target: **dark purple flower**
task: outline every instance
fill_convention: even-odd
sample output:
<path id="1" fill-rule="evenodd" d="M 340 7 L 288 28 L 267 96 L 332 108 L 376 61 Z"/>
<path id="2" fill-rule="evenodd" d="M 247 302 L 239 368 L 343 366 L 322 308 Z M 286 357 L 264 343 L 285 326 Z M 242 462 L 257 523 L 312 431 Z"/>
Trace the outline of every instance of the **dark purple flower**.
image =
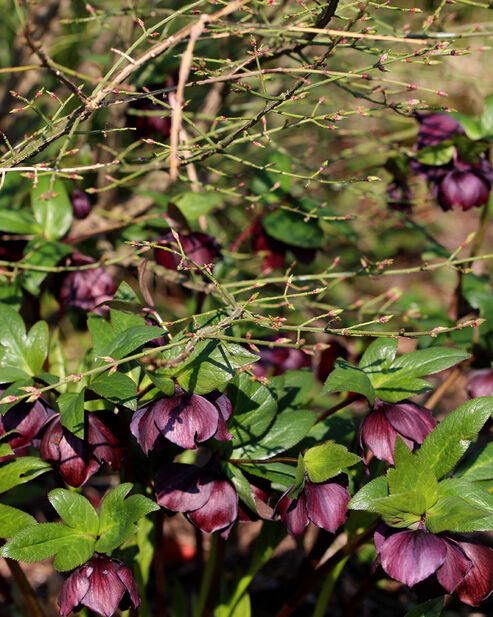
<path id="1" fill-rule="evenodd" d="M 121 561 L 102 555 L 96 554 L 83 565 L 76 568 L 64 582 L 58 600 L 61 615 L 65 617 L 73 611 L 77 612 L 85 607 L 105 617 L 111 617 L 118 609 L 126 610 L 132 607 L 136 609 L 140 604 L 140 599 L 137 587 L 131 570 Z"/>
<path id="2" fill-rule="evenodd" d="M 437 200 L 444 211 L 450 210 L 455 206 L 460 206 L 465 211 L 475 207 L 479 207 L 485 204 L 488 200 L 491 187 L 491 184 L 487 177 L 482 171 L 480 167 L 460 165 L 460 167 L 455 167 L 441 178 L 435 182 L 432 191 Z"/>
<path id="3" fill-rule="evenodd" d="M 145 405 L 135 412 L 130 427 L 140 446 L 146 454 L 160 445 L 159 441 L 162 436 L 184 449 L 197 449 L 197 443 L 201 443 L 213 437 L 221 441 L 226 441 L 232 438 L 227 429 L 225 423 L 231 413 L 231 403 L 227 397 L 218 393 L 213 393 L 203 396 L 185 393 L 178 388 L 173 396 L 156 399 Z"/>
<path id="4" fill-rule="evenodd" d="M 238 495 L 232 484 L 213 468 L 209 467 L 200 467 L 196 465 L 177 463 L 171 463 L 162 467 L 157 473 L 155 479 L 155 492 L 158 504 L 172 511 L 185 513 L 188 519 L 200 529 L 208 534 L 217 531 L 226 532 L 238 518 Z"/>
<path id="5" fill-rule="evenodd" d="M 72 271 L 66 274 L 60 288 L 58 299 L 60 306 L 60 315 L 62 315 L 66 307 L 76 307 L 86 311 L 93 311 L 100 314 L 105 310 L 105 306 L 97 306 L 104 302 L 112 299 L 117 289 L 117 288 L 110 274 L 100 267 L 89 269 L 76 271 Z M 87 265 L 95 262 L 92 258 L 77 253 L 71 257 L 71 265 L 78 266 Z"/>
<path id="6" fill-rule="evenodd" d="M 336 341 L 330 340 L 330 346 L 322 351 L 320 355 L 318 365 L 316 371 L 317 378 L 324 384 L 328 376 L 335 368 L 335 361 L 340 358 L 347 360 L 349 356 L 348 349 Z"/>
<path id="7" fill-rule="evenodd" d="M 49 462 L 58 468 L 66 483 L 74 487 L 82 486 L 90 477 L 96 473 L 104 462 L 108 463 L 115 471 L 119 470 L 123 451 L 121 440 L 117 437 L 114 417 L 109 413 L 90 412 L 86 416 L 86 439 L 81 439 L 61 425 L 59 413 L 52 417 L 45 426 L 41 440 L 40 451 L 41 458 Z"/>
<path id="8" fill-rule="evenodd" d="M 38 400 L 33 403 L 21 402 L 10 408 L 4 415 L 0 415 L 0 436 L 11 431 L 16 431 L 2 441 L 10 445 L 12 449 L 21 448 L 31 443 L 45 423 L 48 417 L 49 413 L 42 401 Z M 3 394 L 4 390 L 0 390 L 0 398 Z M 0 462 L 4 459 L 0 457 Z"/>
<path id="9" fill-rule="evenodd" d="M 264 229 L 260 220 L 258 220 L 252 230 L 252 240 L 253 250 L 264 255 L 263 268 L 264 273 L 269 273 L 272 269 L 281 268 L 284 266 L 287 251 L 290 250 L 294 255 L 297 260 L 306 265 L 311 264 L 315 258 L 316 253 L 316 249 L 307 248 L 291 245 L 276 239 L 269 235 Z"/>
<path id="10" fill-rule="evenodd" d="M 389 184 L 386 189 L 387 195 L 387 204 L 389 208 L 403 212 L 409 213 L 411 211 L 412 199 L 412 194 L 409 185 L 405 182 L 395 180 Z"/>
<path id="11" fill-rule="evenodd" d="M 0 259 L 12 262 L 18 261 L 22 259 L 27 242 L 26 240 L 0 240 Z"/>
<path id="12" fill-rule="evenodd" d="M 260 356 L 260 360 L 252 366 L 253 373 L 258 377 L 264 377 L 270 374 L 275 376 L 280 375 L 288 370 L 295 370 L 307 367 L 311 367 L 311 358 L 300 349 L 276 348 L 271 349 L 263 346 L 259 348 Z"/>
<path id="13" fill-rule="evenodd" d="M 413 450 L 417 444 L 421 444 L 429 433 L 436 427 L 436 421 L 432 416 L 431 411 L 417 404 L 407 400 L 397 403 L 386 403 L 376 398 L 374 407 L 365 418 L 360 428 L 359 438 L 361 447 L 365 446 L 369 448 L 377 458 L 393 464 L 394 458 L 395 441 L 397 436 L 401 437 L 408 447 Z"/>
<path id="14" fill-rule="evenodd" d="M 70 196 L 70 200 L 72 205 L 74 217 L 79 220 L 84 219 L 91 213 L 92 205 L 87 194 L 79 189 L 75 189 Z"/>
<path id="15" fill-rule="evenodd" d="M 257 509 L 256 513 L 252 511 L 244 504 L 239 504 L 238 517 L 239 522 L 249 522 L 258 520 L 260 518 L 266 520 L 271 520 L 274 514 L 274 510 L 268 505 L 269 495 L 259 487 L 250 483 L 253 498 Z"/>
<path id="16" fill-rule="evenodd" d="M 483 396 L 490 396 L 493 391 L 493 369 L 480 369 L 482 370 L 473 371 L 469 377 L 467 384 L 467 392 L 470 398 L 475 398 Z"/>
<path id="17" fill-rule="evenodd" d="M 445 113 L 434 113 L 430 114 L 418 114 L 418 118 L 420 125 L 416 145 L 418 149 L 431 146 L 437 145 L 444 141 L 451 139 L 454 133 L 464 134 L 464 129 L 456 119 L 452 115 Z"/>
<path id="18" fill-rule="evenodd" d="M 477 536 L 470 539 L 466 536 L 448 533 L 435 535 L 423 529 L 398 531 L 381 524 L 374 535 L 375 547 L 383 569 L 391 577 L 426 595 L 440 595 L 445 592 L 457 594 L 461 601 L 472 606 L 477 606 L 493 592 L 493 549 L 480 543 Z"/>
<path id="19" fill-rule="evenodd" d="M 201 232 L 193 232 L 187 235 L 179 235 L 179 241 L 184 254 L 199 266 L 205 266 L 214 262 L 214 260 L 221 257 L 221 251 L 219 246 L 214 237 L 208 234 Z M 196 268 L 186 259 L 182 259 L 181 254 L 177 254 L 166 250 L 155 248 L 155 258 L 158 263 L 164 267 L 171 270 L 177 270 L 180 265 L 185 270 Z M 174 251 L 181 253 L 179 246 L 172 233 L 173 232 L 169 232 L 156 241 L 157 244 L 168 247 Z"/>
<path id="20" fill-rule="evenodd" d="M 282 495 L 275 508 L 275 513 L 279 514 L 282 521 L 286 524 L 288 531 L 291 535 L 298 535 L 302 533 L 310 520 L 319 527 L 331 532 L 335 532 L 339 526 L 344 523 L 350 498 L 347 488 L 347 477 L 343 475 L 337 478 L 333 478 L 322 483 L 312 483 L 307 477 L 303 491 L 296 500 L 288 497 L 291 487 Z"/>
<path id="21" fill-rule="evenodd" d="M 164 141 L 169 138 L 171 126 L 171 110 L 165 106 L 153 101 L 146 97 L 141 97 L 131 102 L 129 108 L 137 111 L 137 114 L 128 114 L 129 125 L 135 127 L 135 133 L 138 138 L 145 138 L 156 134 L 161 136 Z M 175 82 L 173 77 L 169 76 L 165 82 L 164 87 L 169 88 L 173 86 Z M 160 95 L 156 95 L 156 99 L 162 98 L 163 101 L 169 105 L 169 100 L 167 92 Z M 163 88 L 163 84 L 151 84 L 150 89 L 155 90 Z M 143 89 L 149 91 L 149 87 Z"/>

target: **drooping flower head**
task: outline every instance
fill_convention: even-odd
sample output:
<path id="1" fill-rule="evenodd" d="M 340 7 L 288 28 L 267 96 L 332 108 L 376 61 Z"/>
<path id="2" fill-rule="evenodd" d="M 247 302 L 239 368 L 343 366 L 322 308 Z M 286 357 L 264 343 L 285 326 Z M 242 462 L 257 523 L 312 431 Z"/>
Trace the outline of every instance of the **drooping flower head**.
<path id="1" fill-rule="evenodd" d="M 477 606 L 493 592 L 493 549 L 481 543 L 477 536 L 469 538 L 465 535 L 446 533 L 435 535 L 423 529 L 411 530 L 397 530 L 381 524 L 374 535 L 375 547 L 382 567 L 389 576 L 429 596 L 440 595 L 444 593 L 456 593 L 462 602 L 472 606 Z"/>
<path id="2" fill-rule="evenodd" d="M 45 426 L 41 440 L 40 451 L 41 458 L 49 462 L 58 468 L 66 483 L 74 487 L 82 486 L 90 477 L 96 473 L 104 462 L 108 463 L 115 471 L 119 470 L 124 447 L 116 434 L 118 431 L 112 415 L 107 412 L 92 412 L 86 414 L 86 439 L 81 439 L 61 425 L 59 413 L 52 417 Z"/>
<path id="3" fill-rule="evenodd" d="M 140 599 L 137 587 L 131 570 L 121 561 L 102 555 L 96 554 L 83 565 L 76 568 L 64 582 L 58 600 L 61 615 L 65 617 L 73 611 L 77 612 L 85 607 L 105 617 L 112 617 L 118 609 L 126 610 L 132 607 L 136 609 L 140 604 Z"/>
<path id="4" fill-rule="evenodd" d="M 158 504 L 165 508 L 174 512 L 183 512 L 190 522 L 206 533 L 217 531 L 227 532 L 238 517 L 238 494 L 230 482 L 218 471 L 212 466 L 201 467 L 196 465 L 177 463 L 170 463 L 160 468 L 155 477 L 155 493 Z"/>
<path id="5" fill-rule="evenodd" d="M 213 236 L 202 232 L 192 232 L 191 234 L 179 234 L 179 242 L 183 251 L 184 255 L 194 262 L 199 266 L 205 266 L 214 262 L 214 260 L 221 257 L 221 251 L 217 242 Z M 179 266 L 185 270 L 194 269 L 195 267 L 191 262 L 183 258 L 180 254 L 162 249 L 156 247 L 155 252 L 155 258 L 158 263 L 164 267 L 171 270 L 177 270 Z M 174 251 L 181 253 L 178 243 L 170 231 L 155 242 L 161 246 L 168 247 Z"/>
<path id="6" fill-rule="evenodd" d="M 458 159 L 454 163 L 452 169 L 441 176 L 437 176 L 432 187 L 432 192 L 445 212 L 455 207 L 461 207 L 464 211 L 484 205 L 488 200 L 493 180 L 493 169 L 487 160 L 483 156 L 478 163 L 470 164 Z"/>
<path id="7" fill-rule="evenodd" d="M 313 483 L 307 478 L 302 492 L 296 500 L 288 497 L 291 487 L 282 495 L 275 507 L 275 511 L 286 525 L 289 533 L 294 536 L 303 533 L 310 520 L 317 526 L 330 532 L 335 532 L 345 521 L 350 496 L 347 487 L 347 477 L 343 474 L 321 483 Z"/>
<path id="8" fill-rule="evenodd" d="M 311 366 L 311 358 L 300 349 L 284 348 L 271 348 L 262 346 L 259 348 L 260 356 L 259 361 L 254 364 L 252 368 L 253 373 L 258 377 L 265 377 L 269 373 L 275 376 L 280 375 L 289 370 L 296 370 Z"/>
<path id="9" fill-rule="evenodd" d="M 7 436 L 3 442 L 9 444 L 13 450 L 29 445 L 37 435 L 48 418 L 49 412 L 45 405 L 40 399 L 32 403 L 19 402 L 8 410 L 4 415 L 0 415 L 0 436 L 11 431 L 15 431 L 9 436 Z M 0 398 L 4 391 L 0 390 Z"/>
<path id="10" fill-rule="evenodd" d="M 436 421 L 432 416 L 431 411 L 422 406 L 407 400 L 397 403 L 386 403 L 376 398 L 374 407 L 368 414 L 362 422 L 359 433 L 360 444 L 362 448 L 366 446 L 377 458 L 393 464 L 394 460 L 395 441 L 397 436 L 401 437 L 410 450 L 414 450 L 415 446 L 422 444 L 426 437 L 436 427 Z"/>
<path id="11" fill-rule="evenodd" d="M 74 217 L 80 220 L 87 218 L 91 211 L 92 207 L 91 203 L 87 194 L 79 189 L 75 189 L 70 196 L 70 200 L 72 205 Z"/>
<path id="12" fill-rule="evenodd" d="M 171 126 L 171 110 L 169 106 L 169 95 L 166 93 L 156 95 L 157 101 L 162 100 L 166 105 L 155 102 L 144 96 L 132 101 L 129 106 L 129 110 L 134 110 L 134 113 L 127 114 L 129 125 L 135 128 L 135 133 L 137 138 L 144 138 L 157 135 L 164 140 L 169 138 Z M 153 84 L 143 90 L 157 90 L 163 88 L 170 88 L 174 85 L 175 81 L 173 77 L 169 76 L 164 83 L 157 84 Z"/>
<path id="13" fill-rule="evenodd" d="M 470 398 L 476 398 L 482 396 L 490 396 L 493 392 L 493 369 L 480 369 L 482 370 L 473 371 L 470 376 L 467 383 L 467 392 Z"/>
<path id="14" fill-rule="evenodd" d="M 419 114 L 418 119 L 420 123 L 416 145 L 418 149 L 437 145 L 451 138 L 456 133 L 463 134 L 464 130 L 460 123 L 452 115 L 445 113 L 433 113 L 429 114 Z"/>
<path id="15" fill-rule="evenodd" d="M 162 445 L 161 438 L 165 438 L 179 446 L 186 449 L 196 449 L 198 444 L 204 442 L 213 437 L 220 441 L 226 441 L 233 438 L 227 430 L 226 423 L 231 414 L 231 403 L 226 395 L 215 392 L 203 396 L 186 393 L 177 386 L 174 396 L 168 397 L 161 397 L 146 404 L 135 412 L 130 427 L 140 446 L 146 454 Z"/>
<path id="16" fill-rule="evenodd" d="M 287 251 L 291 251 L 298 262 L 308 265 L 314 261 L 316 254 L 316 249 L 301 247 L 283 242 L 274 238 L 267 233 L 262 225 L 261 220 L 258 220 L 252 231 L 252 245 L 255 252 L 264 256 L 263 267 L 263 271 L 267 273 L 273 269 L 280 268 L 284 266 Z"/>

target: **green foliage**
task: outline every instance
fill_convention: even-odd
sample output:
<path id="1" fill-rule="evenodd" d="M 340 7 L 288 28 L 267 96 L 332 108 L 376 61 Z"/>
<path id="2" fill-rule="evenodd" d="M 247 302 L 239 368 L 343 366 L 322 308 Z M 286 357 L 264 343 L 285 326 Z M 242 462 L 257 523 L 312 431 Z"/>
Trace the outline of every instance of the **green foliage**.
<path id="1" fill-rule="evenodd" d="M 304 454 L 304 459 L 309 479 L 313 482 L 323 482 L 338 474 L 345 468 L 353 466 L 361 461 L 360 457 L 348 451 L 347 448 L 337 443 L 327 442 L 327 443 L 311 448 Z"/>

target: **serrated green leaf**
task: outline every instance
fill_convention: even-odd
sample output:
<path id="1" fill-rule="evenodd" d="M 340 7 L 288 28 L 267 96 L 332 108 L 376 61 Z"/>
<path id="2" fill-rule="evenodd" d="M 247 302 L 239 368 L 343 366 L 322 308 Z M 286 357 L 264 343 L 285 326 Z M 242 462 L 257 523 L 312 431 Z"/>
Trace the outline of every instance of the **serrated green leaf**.
<path id="1" fill-rule="evenodd" d="M 51 470 L 51 465 L 45 461 L 35 457 L 21 457 L 9 462 L 7 462 L 0 467 L 0 493 L 5 492 L 16 486 L 30 481 L 42 474 Z"/>
<path id="2" fill-rule="evenodd" d="M 304 459 L 308 475 L 310 480 L 317 483 L 324 482 L 330 478 L 340 473 L 342 469 L 353 466 L 361 461 L 361 457 L 348 451 L 345 446 L 335 443 L 329 442 L 324 444 L 310 448 L 304 455 Z"/>
<path id="3" fill-rule="evenodd" d="M 29 374 L 33 374 L 25 356 L 26 334 L 26 329 L 22 318 L 14 309 L 4 304 L 0 304 L 0 345 L 3 347 L 0 362 L 1 367 L 19 369 Z"/>
<path id="4" fill-rule="evenodd" d="M 206 394 L 223 385 L 236 376 L 237 369 L 242 368 L 258 360 L 259 356 L 250 352 L 238 344 L 224 344 L 218 341 L 203 341 L 198 343 L 197 347 L 187 360 L 174 369 L 172 374 L 177 380 L 179 384 L 185 391 L 197 394 Z"/>
<path id="5" fill-rule="evenodd" d="M 359 368 L 363 369 L 366 373 L 377 372 L 390 368 L 395 358 L 398 345 L 397 339 L 387 338 L 379 338 L 371 343 L 363 355 L 359 364 Z"/>
<path id="6" fill-rule="evenodd" d="M 254 514 L 257 510 L 250 484 L 240 469 L 236 466 L 224 461 L 225 462 L 221 462 L 221 468 L 234 486 L 240 498 Z"/>
<path id="7" fill-rule="evenodd" d="M 260 460 L 270 458 L 292 447 L 302 440 L 316 421 L 316 414 L 308 410 L 287 410 L 278 415 L 268 431 L 260 438 L 253 442 L 245 444 L 233 450 L 232 458 L 236 458 L 247 459 L 251 458 Z"/>
<path id="8" fill-rule="evenodd" d="M 176 205 L 188 221 L 195 221 L 201 216 L 208 214 L 214 207 L 221 205 L 224 201 L 224 196 L 218 193 L 211 191 L 205 192 L 186 192 L 181 194 L 173 200 Z"/>
<path id="9" fill-rule="evenodd" d="M 295 475 L 295 481 L 293 486 L 287 496 L 291 499 L 297 499 L 300 495 L 304 489 L 305 485 L 305 466 L 303 456 L 300 452 L 298 458 Z"/>
<path id="10" fill-rule="evenodd" d="M 56 178 L 53 183 L 51 176 L 43 176 L 38 179 L 37 186 L 31 190 L 31 203 L 35 218 L 37 222 L 41 227 L 44 237 L 50 241 L 56 240 L 62 237 L 70 228 L 73 218 L 73 211 L 69 197 L 62 180 Z"/>
<path id="11" fill-rule="evenodd" d="M 490 442 L 480 450 L 473 455 L 469 455 L 466 460 L 455 473 L 455 477 L 464 477 L 468 479 L 468 481 L 476 481 L 493 479 L 493 442 Z"/>
<path id="12" fill-rule="evenodd" d="M 172 396 L 175 392 L 175 385 L 172 379 L 164 374 L 159 368 L 154 371 L 150 372 L 151 371 L 145 372 L 147 376 L 156 387 L 167 396 Z"/>
<path id="13" fill-rule="evenodd" d="M 427 510 L 425 522 L 427 529 L 432 533 L 439 533 L 443 531 L 462 531 L 462 524 L 479 519 L 483 518 L 491 513 L 484 509 L 470 503 L 461 497 L 455 496 L 442 497 L 431 507 Z"/>
<path id="14" fill-rule="evenodd" d="M 314 375 L 312 369 L 306 368 L 307 369 L 289 370 L 285 371 L 282 375 L 277 376 L 270 379 L 270 385 L 277 393 L 277 403 L 278 413 L 288 409 L 294 409 L 305 406 L 308 401 L 314 382 Z"/>
<path id="15" fill-rule="evenodd" d="M 375 400 L 375 392 L 369 377 L 362 369 L 353 366 L 344 360 L 338 359 L 335 363 L 335 368 L 329 375 L 324 385 L 322 392 L 326 393 L 346 391 L 349 392 L 355 392 L 364 395 L 372 406 Z"/>
<path id="16" fill-rule="evenodd" d="M 107 344 L 99 355 L 104 356 L 109 356 L 117 360 L 121 359 L 129 355 L 143 345 L 153 339 L 162 335 L 162 329 L 154 326 L 133 326 L 124 331 L 117 334 L 110 343 Z"/>
<path id="17" fill-rule="evenodd" d="M 56 554 L 54 565 L 57 570 L 62 571 L 70 570 L 85 562 L 93 556 L 95 540 L 82 532 L 60 523 L 43 523 L 24 528 L 12 537 L 0 550 L 2 556 L 25 562 L 36 562 L 50 557 Z"/>
<path id="18" fill-rule="evenodd" d="M 418 452 L 419 457 L 428 463 L 438 479 L 442 477 L 453 468 L 468 448 L 471 442 L 476 439 L 478 433 L 493 411 L 493 397 L 479 397 L 464 403 L 446 417 L 426 438 Z"/>
<path id="19" fill-rule="evenodd" d="M 119 546 L 135 532 L 135 522 L 142 517 L 160 508 L 157 504 L 142 495 L 135 495 L 125 498 L 132 488 L 132 484 L 125 483 L 118 486 L 106 495 L 101 504 L 100 513 L 99 539 L 96 544 L 96 550 L 109 553 Z"/>
<path id="20" fill-rule="evenodd" d="M 48 493 L 48 499 L 59 515 L 68 526 L 96 537 L 99 529 L 99 518 L 95 509 L 85 497 L 73 491 L 62 489 L 54 489 Z"/>
<path id="21" fill-rule="evenodd" d="M 388 485 L 386 477 L 382 476 L 379 476 L 366 484 L 356 493 L 348 504 L 348 508 L 354 510 L 364 510 L 370 512 L 378 512 L 374 507 L 375 500 L 388 496 Z"/>
<path id="22" fill-rule="evenodd" d="M 425 507 L 429 508 L 436 503 L 438 496 L 438 482 L 433 472 L 427 463 L 416 455 L 412 453 L 401 438 L 397 436 L 395 444 L 394 464 L 396 468 L 390 469 L 387 473 L 387 479 L 390 495 L 413 491 L 417 485 L 425 501 Z"/>
<path id="23" fill-rule="evenodd" d="M 51 267 L 56 266 L 59 261 L 73 251 L 73 247 L 62 242 L 50 241 L 40 237 L 37 237 L 29 241 L 24 251 L 25 258 L 23 259 L 23 263 L 35 266 Z M 26 270 L 22 273 L 21 277 L 22 286 L 30 293 L 37 296 L 40 292 L 40 287 L 42 283 L 48 275 L 47 271 Z"/>
<path id="24" fill-rule="evenodd" d="M 251 377 L 245 373 L 240 373 L 228 384 L 227 395 L 231 402 L 233 412 L 228 424 L 228 429 L 235 437 L 234 443 L 239 445 L 254 440 L 265 433 L 275 416 L 277 407 L 277 399 L 274 389 L 257 381 L 252 381 Z"/>
<path id="25" fill-rule="evenodd" d="M 477 482 L 472 482 L 465 478 L 449 478 L 442 480 L 439 484 L 439 494 L 442 498 L 451 496 L 461 498 L 471 505 L 486 511 L 486 516 L 476 520 L 462 521 L 460 527 L 457 531 L 467 532 L 476 531 L 484 531 L 493 530 L 493 494 Z"/>
<path id="26" fill-rule="evenodd" d="M 374 511 L 380 514 L 385 522 L 392 527 L 408 527 L 414 523 L 419 522 L 426 509 L 426 504 L 423 495 L 415 491 L 391 495 L 374 500 L 373 505 Z"/>
<path id="27" fill-rule="evenodd" d="M 270 463 L 266 464 L 258 463 L 253 464 L 242 464 L 238 465 L 242 470 L 258 477 L 266 479 L 273 483 L 281 486 L 288 489 L 293 483 L 295 478 L 295 466 L 283 463 Z"/>
<path id="28" fill-rule="evenodd" d="M 45 360 L 48 354 L 49 335 L 48 326 L 45 321 L 39 321 L 34 324 L 27 335 L 25 343 L 24 355 L 33 375 L 34 375 L 41 371 Z"/>
<path id="29" fill-rule="evenodd" d="M 31 525 L 38 524 L 35 518 L 29 514 L 21 510 L 4 504 L 0 504 L 0 538 L 9 538 L 21 530 Z"/>
<path id="30" fill-rule="evenodd" d="M 62 425 L 79 438 L 84 439 L 84 404 L 85 390 L 84 388 L 79 392 L 66 392 L 60 395 L 57 401 L 60 412 L 60 420 Z"/>
<path id="31" fill-rule="evenodd" d="M 106 373 L 99 376 L 87 386 L 91 390 L 112 403 L 125 406 L 132 410 L 136 410 L 137 385 L 131 378 L 124 374 L 117 371 L 111 374 Z"/>

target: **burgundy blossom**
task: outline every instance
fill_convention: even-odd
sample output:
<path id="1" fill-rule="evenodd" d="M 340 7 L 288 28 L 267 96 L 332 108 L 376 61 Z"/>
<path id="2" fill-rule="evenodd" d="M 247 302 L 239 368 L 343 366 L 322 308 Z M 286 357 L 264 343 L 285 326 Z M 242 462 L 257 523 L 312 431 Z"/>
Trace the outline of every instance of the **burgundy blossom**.
<path id="1" fill-rule="evenodd" d="M 432 189 L 433 194 L 445 212 L 456 206 L 460 207 L 465 211 L 475 207 L 479 207 L 483 205 L 488 201 L 491 185 L 488 175 L 479 166 L 458 164 L 441 178 L 436 181 Z"/>
<path id="2" fill-rule="evenodd" d="M 60 315 L 62 315 L 66 307 L 76 307 L 86 311 L 93 311 L 100 314 L 106 310 L 104 306 L 97 306 L 104 302 L 112 299 L 117 289 L 117 288 L 110 274 L 100 267 L 89 269 L 76 271 L 72 271 L 66 274 L 60 288 L 58 299 L 60 306 Z M 71 265 L 78 266 L 95 263 L 91 257 L 84 256 L 77 252 L 71 257 Z"/>
<path id="3" fill-rule="evenodd" d="M 374 407 L 365 418 L 360 428 L 359 438 L 361 447 L 366 446 L 377 458 L 393 464 L 394 458 L 395 441 L 397 436 L 401 437 L 411 451 L 416 445 L 422 444 L 427 435 L 436 427 L 436 421 L 432 416 L 431 411 L 417 404 L 407 400 L 397 403 L 386 403 L 376 398 Z"/>
<path id="4" fill-rule="evenodd" d="M 38 400 L 33 403 L 21 402 L 10 408 L 4 415 L 0 415 L 0 437 L 6 433 L 13 431 L 15 432 L 1 441 L 8 444 L 13 450 L 18 449 L 30 444 L 44 425 L 48 417 L 49 413 L 42 401 Z M 4 390 L 0 390 L 0 398 L 3 394 Z M 4 459 L 0 456 L 0 462 Z"/>
<path id="5" fill-rule="evenodd" d="M 70 196 L 70 200 L 72 205 L 74 217 L 80 220 L 87 218 L 91 211 L 92 207 L 91 203 L 87 194 L 79 189 L 75 189 Z"/>
<path id="6" fill-rule="evenodd" d="M 116 435 L 113 416 L 107 412 L 105 413 L 92 412 L 86 414 L 86 439 L 81 439 L 62 426 L 58 413 L 47 422 L 41 439 L 40 452 L 41 458 L 56 466 L 67 484 L 74 487 L 78 487 L 84 484 L 90 477 L 96 473 L 104 462 L 108 463 L 115 471 L 119 470 L 123 451 L 122 443 Z"/>
<path id="7" fill-rule="evenodd" d="M 214 237 L 208 234 L 201 232 L 193 232 L 187 235 L 179 235 L 179 242 L 185 256 L 194 262 L 199 266 L 205 266 L 214 262 L 214 260 L 221 257 L 221 251 L 219 246 Z M 179 254 L 162 249 L 155 248 L 155 258 L 158 263 L 164 267 L 171 270 L 177 270 L 180 265 L 185 270 L 193 269 L 196 267 L 185 259 L 182 258 L 180 248 L 172 233 L 173 232 L 169 232 L 156 241 L 157 244 L 168 247 Z"/>
<path id="8" fill-rule="evenodd" d="M 158 504 L 172 511 L 185 513 L 188 520 L 207 533 L 218 531 L 227 532 L 231 527 L 238 517 L 238 495 L 232 484 L 213 468 L 181 463 L 170 463 L 162 467 L 157 473 L 155 479 L 155 492 Z"/>
<path id="9" fill-rule="evenodd" d="M 140 599 L 137 587 L 131 569 L 119 560 L 96 554 L 83 565 L 76 568 L 64 582 L 58 600 L 61 615 L 65 617 L 73 611 L 77 612 L 85 607 L 105 617 L 111 617 L 118 609 L 126 610 L 132 607 L 136 609 L 140 604 Z"/>
<path id="10" fill-rule="evenodd" d="M 375 547 L 383 569 L 388 575 L 410 587 L 414 587 L 416 592 L 430 596 L 439 595 L 445 592 L 456 593 L 462 602 L 472 606 L 477 606 L 493 592 L 493 549 L 478 542 L 478 536 L 471 537 L 450 533 L 435 535 L 423 529 L 399 531 L 381 524 L 374 535 Z"/>
<path id="11" fill-rule="evenodd" d="M 420 125 L 416 145 L 418 149 L 433 146 L 452 138 L 453 134 L 464 134 L 464 130 L 458 121 L 452 115 L 445 113 L 434 113 L 430 114 L 418 114 L 418 118 Z"/>
<path id="12" fill-rule="evenodd" d="M 350 498 L 347 488 L 347 477 L 342 475 L 337 478 L 333 478 L 322 483 L 312 483 L 307 477 L 303 491 L 296 500 L 288 497 L 291 487 L 283 494 L 275 507 L 275 511 L 286 525 L 288 532 L 292 535 L 299 535 L 304 531 L 310 520 L 319 527 L 331 532 L 335 532 L 339 526 L 344 523 Z"/>
<path id="13" fill-rule="evenodd" d="M 129 108 L 141 112 L 150 112 L 142 114 L 128 114 L 129 125 L 135 127 L 135 133 L 138 138 L 145 138 L 154 135 L 159 135 L 164 140 L 169 138 L 171 126 L 171 109 L 165 106 L 151 100 L 144 96 L 135 100 L 130 103 Z M 169 105 L 169 95 L 166 93 L 155 95 L 156 100 L 162 98 L 163 101 Z M 165 82 L 164 87 L 169 88 L 173 86 L 175 82 L 173 77 L 169 76 Z M 163 88 L 163 83 L 150 85 L 150 90 L 156 90 Z"/>
<path id="14" fill-rule="evenodd" d="M 227 431 L 226 422 L 231 414 L 231 403 L 225 395 L 214 392 L 204 396 L 185 393 L 178 388 L 173 396 L 156 399 L 145 405 L 136 411 L 132 419 L 130 427 L 131 431 L 146 455 L 152 450 L 158 448 L 162 437 L 185 449 L 196 449 L 197 445 L 213 437 L 220 441 L 229 441 L 233 436 Z"/>
<path id="15" fill-rule="evenodd" d="M 280 268 L 284 266 L 287 251 L 290 250 L 298 261 L 306 265 L 310 264 L 314 261 L 316 253 L 315 249 L 308 248 L 291 245 L 276 239 L 269 235 L 263 227 L 261 221 L 257 221 L 252 231 L 252 241 L 253 249 L 257 254 L 260 253 L 264 255 L 264 259 L 262 268 L 265 274 L 273 269 Z"/>
<path id="16" fill-rule="evenodd" d="M 252 367 L 253 374 L 259 377 L 264 377 L 270 374 L 277 376 L 282 374 L 288 370 L 295 370 L 307 367 L 311 367 L 311 360 L 309 356 L 299 349 L 277 348 L 272 349 L 263 346 L 259 348 L 260 354 L 260 359 Z"/>
<path id="17" fill-rule="evenodd" d="M 483 396 L 490 396 L 493 392 L 493 369 L 481 369 L 471 373 L 467 383 L 467 392 L 470 398 L 475 398 Z"/>

